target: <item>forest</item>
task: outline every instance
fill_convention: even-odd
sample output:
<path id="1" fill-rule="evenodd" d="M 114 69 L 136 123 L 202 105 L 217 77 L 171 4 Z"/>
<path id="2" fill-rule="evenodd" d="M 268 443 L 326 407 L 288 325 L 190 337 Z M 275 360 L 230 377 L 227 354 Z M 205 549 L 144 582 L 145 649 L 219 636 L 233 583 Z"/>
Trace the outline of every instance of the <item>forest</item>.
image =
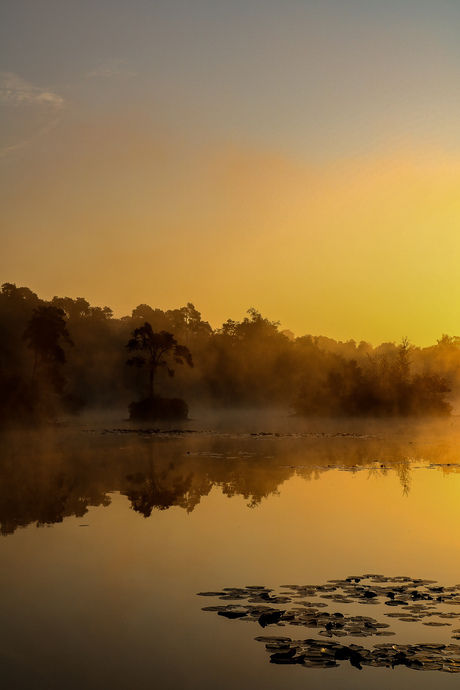
<path id="1" fill-rule="evenodd" d="M 0 418 L 2 424 L 40 424 L 93 408 L 125 408 L 133 419 L 185 418 L 193 406 L 283 408 L 293 414 L 311 416 L 449 416 L 460 391 L 460 337 L 443 334 L 433 347 L 419 348 L 403 337 L 399 343 L 387 342 L 374 347 L 368 342 L 339 342 L 327 337 L 307 334 L 297 337 L 251 307 L 241 321 L 228 320 L 219 328 L 213 329 L 193 304 L 167 311 L 144 304 L 137 305 L 129 316 L 115 318 L 110 307 L 92 307 L 85 298 L 55 297 L 47 302 L 28 288 L 4 282 L 0 294 Z"/>

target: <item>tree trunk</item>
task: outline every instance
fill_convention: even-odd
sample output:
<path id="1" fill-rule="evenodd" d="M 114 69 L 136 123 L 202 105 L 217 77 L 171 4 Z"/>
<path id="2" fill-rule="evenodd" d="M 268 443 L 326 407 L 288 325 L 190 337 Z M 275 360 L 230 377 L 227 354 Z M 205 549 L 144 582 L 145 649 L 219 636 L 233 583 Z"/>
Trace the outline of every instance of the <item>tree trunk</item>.
<path id="1" fill-rule="evenodd" d="M 149 378 L 149 395 L 152 400 L 154 396 L 154 366 L 152 363 L 150 367 Z"/>

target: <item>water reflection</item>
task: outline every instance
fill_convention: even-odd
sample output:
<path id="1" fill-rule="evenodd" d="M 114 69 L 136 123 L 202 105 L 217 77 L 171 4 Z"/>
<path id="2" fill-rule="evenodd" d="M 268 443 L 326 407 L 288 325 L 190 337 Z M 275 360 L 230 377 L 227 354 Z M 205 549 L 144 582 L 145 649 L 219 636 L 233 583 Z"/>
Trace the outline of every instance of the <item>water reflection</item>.
<path id="1" fill-rule="evenodd" d="M 272 597 L 281 583 L 320 583 L 358 573 L 407 574 L 457 587 L 460 564 L 458 498 L 460 491 L 457 438 L 447 432 L 371 429 L 321 425 L 316 419 L 314 428 L 283 429 L 257 424 L 243 429 L 179 433 L 107 428 L 58 429 L 45 434 L 2 435 L 0 453 L 0 520 L 8 537 L 1 540 L 0 603 L 4 625 L 0 634 L 0 659 L 5 687 L 76 690 L 141 686 L 232 690 L 236 688 L 297 688 L 308 682 L 314 687 L 366 690 L 372 688 L 387 689 L 390 674 L 393 687 L 432 690 L 432 673 L 410 674 L 404 664 L 387 673 L 382 668 L 357 670 L 345 659 L 331 674 L 297 663 L 287 668 L 267 663 L 271 656 L 254 636 L 287 635 L 292 640 L 314 637 L 324 644 L 372 648 L 373 641 L 400 645 L 457 644 L 458 619 L 439 619 L 451 625 L 440 627 L 423 625 L 438 619 L 426 616 L 412 622 L 384 614 L 416 614 L 403 607 L 434 603 L 424 599 L 388 606 L 376 587 L 399 587 L 399 583 L 369 583 L 380 600 L 380 604 L 344 603 L 323 596 L 348 594 L 357 582 L 305 597 L 318 612 L 316 629 L 291 626 L 279 612 L 278 626 L 265 617 L 265 629 L 247 615 L 235 620 L 200 610 L 204 604 L 228 605 L 233 602 L 198 598 L 196 592 L 262 586 L 274 592 L 258 591 L 263 603 L 235 601 L 237 614 L 248 604 L 292 612 L 296 605 L 276 603 Z M 392 637 L 360 638 L 358 615 L 391 625 L 376 631 L 397 633 Z M 325 612 L 344 614 L 347 637 L 339 637 L 335 618 L 327 622 Z M 451 676 L 438 673 L 435 687 L 452 688 Z M 17 529 L 28 524 L 56 524 L 55 529 Z M 448 613 L 460 611 L 452 602 L 435 605 Z M 300 645 L 294 656 L 312 655 L 315 650 Z M 410 490 L 407 498 L 400 478 Z"/>
<path id="2" fill-rule="evenodd" d="M 227 497 L 243 496 L 249 507 L 257 507 L 264 498 L 278 493 L 282 484 L 296 475 L 310 482 L 329 471 L 365 472 L 371 477 L 384 477 L 396 472 L 404 494 L 409 495 L 413 468 L 421 467 L 439 468 L 446 473 L 459 472 L 459 449 L 455 439 L 395 435 L 391 437 L 381 433 L 311 431 L 299 433 L 253 432 L 237 434 L 180 430 L 122 429 L 95 431 L 56 429 L 41 433 L 31 432 L 5 434 L 1 437 L 0 476 L 0 526 L 3 535 L 13 534 L 16 529 L 34 523 L 38 526 L 58 523 L 68 516 L 83 517 L 91 506 L 109 506 L 111 493 L 118 492 L 128 498 L 134 511 L 147 518 L 156 510 L 165 510 L 177 506 L 190 513 L 215 486 Z"/>

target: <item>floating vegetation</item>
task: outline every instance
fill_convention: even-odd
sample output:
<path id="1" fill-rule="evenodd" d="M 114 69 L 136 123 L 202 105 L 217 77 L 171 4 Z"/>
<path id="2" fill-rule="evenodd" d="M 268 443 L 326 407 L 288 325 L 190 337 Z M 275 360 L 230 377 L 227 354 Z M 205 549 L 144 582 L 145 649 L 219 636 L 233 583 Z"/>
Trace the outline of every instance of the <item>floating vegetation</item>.
<path id="1" fill-rule="evenodd" d="M 126 428 L 101 429 L 83 429 L 84 433 L 91 434 L 105 435 L 110 434 L 137 434 L 155 435 L 168 437 L 181 436 L 187 436 L 203 434 L 208 435 L 214 435 L 216 432 L 185 429 L 172 429 L 150 428 Z"/>
<path id="2" fill-rule="evenodd" d="M 266 650 L 270 656 L 270 663 L 279 664 L 300 664 L 306 667 L 315 668 L 331 668 L 338 667 L 340 661 L 349 661 L 351 665 L 360 670 L 365 666 L 395 668 L 399 664 L 415 670 L 435 670 L 453 673 L 460 673 L 460 645 L 454 644 L 446 645 L 436 644 L 397 645 L 389 643 L 375 644 L 372 650 L 355 644 L 345 645 L 335 642 L 315 640 L 316 639 L 294 640 L 284 637 L 272 637 L 260 636 L 254 639 L 265 643 Z"/>
<path id="3" fill-rule="evenodd" d="M 270 432 L 258 431 L 260 432 L 225 433 L 207 429 L 200 430 L 190 429 L 137 428 L 125 427 L 106 429 L 85 429 L 84 432 L 90 434 L 99 434 L 103 435 L 112 434 L 140 434 L 170 436 L 210 435 L 228 439 L 281 439 L 285 438 L 292 439 L 330 439 L 344 438 L 370 440 L 375 439 L 384 439 L 384 434 L 359 433 L 337 432 Z"/>
<path id="4" fill-rule="evenodd" d="M 298 664 L 314 668 L 336 668 L 341 661 L 348 661 L 359 670 L 363 665 L 390 668 L 400 665 L 416 670 L 437 670 L 452 673 L 460 673 L 460 645 L 435 643 L 406 644 L 376 643 L 372 649 L 355 644 L 341 644 L 337 638 L 350 637 L 379 637 L 396 635 L 390 628 L 390 624 L 365 615 L 348 615 L 340 611 L 324 611 L 331 604 L 355 604 L 397 608 L 383 613 L 385 617 L 406 623 L 421 624 L 435 628 L 451 626 L 451 619 L 460 619 L 460 584 L 445 588 L 430 580 L 367 574 L 360 576 L 350 576 L 343 580 L 331 580 L 322 585 L 281 585 L 281 593 L 260 585 L 238 588 L 230 587 L 216 592 L 200 592 L 199 596 L 214 597 L 231 603 L 205 607 L 201 610 L 214 612 L 226 618 L 257 623 L 262 627 L 292 625 L 314 629 L 319 639 L 310 638 L 293 640 L 289 637 L 271 636 L 259 636 L 254 639 L 265 643 L 272 664 Z M 460 640 L 460 627 L 450 630 L 452 639 Z M 446 606 L 459 608 L 455 610 L 446 610 Z"/>

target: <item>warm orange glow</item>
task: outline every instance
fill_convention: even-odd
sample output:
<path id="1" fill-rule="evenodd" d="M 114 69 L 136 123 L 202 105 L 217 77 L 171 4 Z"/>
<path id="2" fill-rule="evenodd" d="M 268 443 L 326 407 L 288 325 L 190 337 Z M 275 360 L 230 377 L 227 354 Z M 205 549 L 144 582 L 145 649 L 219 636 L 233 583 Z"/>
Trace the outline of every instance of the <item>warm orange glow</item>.
<path id="1" fill-rule="evenodd" d="M 458 293 L 456 289 L 457 261 L 460 251 L 458 224 L 460 216 L 460 164 L 457 160 L 411 152 L 306 166 L 282 156 L 235 147 L 188 156 L 188 167 L 172 151 L 151 142 L 151 155 L 134 139 L 115 163 L 103 140 L 88 139 L 79 129 L 68 161 L 52 156 L 44 174 L 32 165 L 21 185 L 21 197 L 28 201 L 18 214 L 19 195 L 6 209 L 7 222 L 17 233 L 4 241 L 10 276 L 31 276 L 26 281 L 44 296 L 53 297 L 59 285 L 61 293 L 86 296 L 113 307 L 119 316 L 143 302 L 170 309 L 192 299 L 215 327 L 228 318 L 240 318 L 251 304 L 300 335 L 305 333 L 322 334 L 340 339 L 397 340 L 405 333 L 417 344 L 430 345 L 444 332 L 456 333 Z M 169 177 L 167 186 L 160 181 L 156 168 L 159 160 Z M 21 254 L 13 251 L 19 235 L 23 241 Z M 100 163 L 93 167 L 93 147 Z M 117 171 L 122 163 L 125 173 L 120 177 Z"/>
<path id="2" fill-rule="evenodd" d="M 9 71 L 0 74 L 0 97 L 6 112 L 6 145 L 0 150 L 4 193 L 0 269 L 4 280 L 29 287 L 46 299 L 56 295 L 81 296 L 122 316 L 142 302 L 167 310 L 193 302 L 214 328 L 229 318 L 241 319 L 251 305 L 297 334 L 326 335 L 340 340 L 397 341 L 404 335 L 420 346 L 432 345 L 443 333 L 458 334 L 458 258 L 460 254 L 460 169 L 455 94 L 459 76 L 456 46 L 458 13 L 440 2 L 432 10 L 415 3 L 416 26 L 408 4 L 395 8 L 396 16 L 374 3 L 332 3 L 333 13 L 316 3 L 288 3 L 289 9 L 247 7 L 240 17 L 229 4 L 218 14 L 205 1 L 202 14 L 186 9 L 146 6 L 133 20 L 132 57 L 115 55 L 93 38 L 100 31 L 107 41 L 115 30 L 124 35 L 125 23 L 108 7 L 80 24 L 94 26 L 94 34 L 82 33 L 61 65 L 33 51 L 38 36 L 54 36 L 45 11 L 36 14 L 33 35 L 8 44 L 12 57 Z M 29 76 L 23 70 L 28 53 L 34 68 Z M 54 42 L 40 39 L 40 49 Z"/>

